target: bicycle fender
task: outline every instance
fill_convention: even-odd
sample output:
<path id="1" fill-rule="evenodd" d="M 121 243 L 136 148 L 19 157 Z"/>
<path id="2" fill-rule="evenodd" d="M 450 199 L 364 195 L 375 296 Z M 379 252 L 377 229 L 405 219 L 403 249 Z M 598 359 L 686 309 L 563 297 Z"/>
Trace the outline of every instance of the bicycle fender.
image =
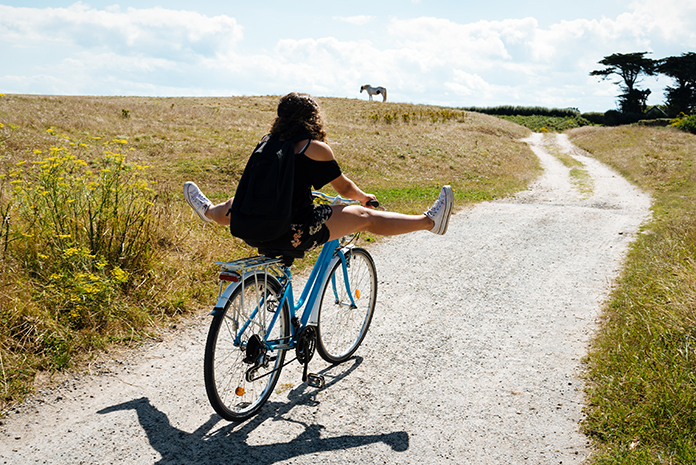
<path id="1" fill-rule="evenodd" d="M 317 296 L 317 298 L 314 302 L 311 311 L 309 319 L 307 325 L 318 325 L 319 310 L 321 305 L 321 296 Z M 330 278 L 329 273 L 333 268 L 335 264 L 341 260 L 341 259 L 338 253 L 336 253 L 329 263 L 327 268 L 327 272 L 322 278 L 320 290 L 326 286 L 329 279 Z M 350 244 L 340 249 L 340 252 L 345 256 L 351 249 L 355 247 L 354 244 Z"/>
<path id="2" fill-rule="evenodd" d="M 226 305 L 230 297 L 234 291 L 243 281 L 243 278 L 239 282 L 235 283 L 231 283 L 227 285 L 224 291 L 219 296 L 215 306 L 209 315 L 214 316 L 221 315 L 224 311 Z"/>
<path id="3" fill-rule="evenodd" d="M 237 282 L 231 282 L 219 296 L 215 306 L 209 314 L 211 316 L 216 316 L 223 313 L 227 302 L 236 288 L 246 281 L 247 277 L 254 274 L 253 272 L 247 272 L 242 275 L 241 279 Z"/>

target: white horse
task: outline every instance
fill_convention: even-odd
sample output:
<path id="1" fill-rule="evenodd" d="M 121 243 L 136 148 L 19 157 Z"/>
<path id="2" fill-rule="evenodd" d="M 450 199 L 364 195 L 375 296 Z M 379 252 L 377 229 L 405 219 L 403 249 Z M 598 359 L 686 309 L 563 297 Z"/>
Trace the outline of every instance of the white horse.
<path id="1" fill-rule="evenodd" d="M 363 90 L 366 90 L 369 96 L 369 100 L 373 100 L 373 95 L 382 95 L 384 103 L 387 99 L 387 92 L 386 88 L 382 87 L 373 87 L 368 84 L 369 85 L 363 85 L 360 90 L 361 94 Z"/>

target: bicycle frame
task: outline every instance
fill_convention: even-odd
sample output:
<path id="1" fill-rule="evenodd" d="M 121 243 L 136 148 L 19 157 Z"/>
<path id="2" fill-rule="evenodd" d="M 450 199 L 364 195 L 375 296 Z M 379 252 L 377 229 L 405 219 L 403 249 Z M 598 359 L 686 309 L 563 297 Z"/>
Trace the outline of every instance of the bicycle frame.
<path id="1" fill-rule="evenodd" d="M 282 286 L 282 296 L 277 308 L 282 309 L 287 302 L 290 313 L 290 321 L 297 321 L 299 325 L 290 324 L 290 339 L 264 340 L 265 347 L 271 351 L 289 349 L 293 348 L 299 333 L 305 326 L 317 326 L 321 301 L 321 293 L 329 278 L 328 273 L 333 267 L 337 261 L 341 261 L 345 277 L 344 284 L 351 301 L 350 305 L 355 308 L 355 304 L 348 279 L 346 254 L 354 247 L 351 243 L 341 248 L 339 240 L 335 239 L 324 244 L 321 251 L 299 298 L 295 304 L 290 267 L 282 266 L 282 272 L 273 273 L 279 280 Z M 238 280 L 229 285 L 222 292 L 222 280 L 220 294 L 216 305 L 210 315 L 216 315 L 222 312 L 229 298 L 238 286 L 243 285 L 247 277 L 256 272 L 263 267 L 266 275 L 271 272 L 273 267 L 277 267 L 281 260 L 261 257 L 255 257 L 249 265 L 244 261 L 226 263 L 217 262 L 223 269 L 237 274 Z M 263 307 L 263 297 L 247 320 L 237 331 L 235 345 L 241 344 L 241 336 L 248 327 L 249 323 Z M 267 333 L 271 333 L 280 312 L 276 310 L 269 325 Z M 333 294 L 337 298 L 336 280 L 334 275 L 331 282 Z M 296 320 L 296 315 L 304 307 L 300 319 Z M 239 266 L 238 262 L 245 262 L 243 266 Z M 239 271 L 244 272 L 240 277 Z"/>

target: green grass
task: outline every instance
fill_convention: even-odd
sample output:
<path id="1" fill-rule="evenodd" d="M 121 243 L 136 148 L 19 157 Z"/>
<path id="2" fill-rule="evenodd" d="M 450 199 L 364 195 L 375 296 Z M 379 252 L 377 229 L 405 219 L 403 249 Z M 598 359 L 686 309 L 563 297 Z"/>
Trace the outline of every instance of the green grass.
<path id="1" fill-rule="evenodd" d="M 569 176 L 572 184 L 584 197 L 589 198 L 592 194 L 594 190 L 593 182 L 584 164 L 575 158 L 563 152 L 557 147 L 553 145 L 547 145 L 546 147 L 550 152 L 553 155 L 567 167 L 570 168 Z"/>
<path id="2" fill-rule="evenodd" d="M 567 116 L 563 117 L 559 116 L 523 115 L 498 115 L 499 118 L 507 120 L 528 128 L 536 132 L 562 132 L 569 129 L 592 125 L 589 121 L 579 116 Z"/>
<path id="3" fill-rule="evenodd" d="M 696 462 L 696 214 L 696 173 L 694 169 L 696 154 L 696 137 L 670 128 L 652 128 L 636 126 L 623 126 L 615 128 L 585 128 L 570 132 L 572 141 L 615 169 L 653 195 L 653 218 L 645 227 L 631 248 L 623 274 L 613 290 L 602 323 L 587 360 L 589 387 L 587 393 L 589 403 L 584 430 L 594 441 L 598 451 L 591 462 L 597 464 L 691 464 Z"/>
<path id="4" fill-rule="evenodd" d="M 256 251 L 230 236 L 228 229 L 202 224 L 182 199 L 182 183 L 194 180 L 213 201 L 223 201 L 232 196 L 251 150 L 270 127 L 279 97 L 180 98 L 84 97 L 4 95 L 0 97 L 0 383 L 0 411 L 31 392 L 36 374 L 76 368 L 109 345 L 137 343 L 180 317 L 207 310 L 218 292 L 214 262 L 252 255 Z M 526 128 L 489 116 L 441 107 L 320 98 L 330 143 L 344 172 L 366 191 L 375 193 L 387 210 L 421 214 L 431 205 L 443 183 L 453 185 L 458 205 L 506 196 L 525 188 L 539 173 L 538 160 L 521 139 L 530 134 Z M 295 263 L 299 271 L 311 266 L 315 253 Z M 380 238 L 366 234 L 362 240 L 374 241 Z"/>

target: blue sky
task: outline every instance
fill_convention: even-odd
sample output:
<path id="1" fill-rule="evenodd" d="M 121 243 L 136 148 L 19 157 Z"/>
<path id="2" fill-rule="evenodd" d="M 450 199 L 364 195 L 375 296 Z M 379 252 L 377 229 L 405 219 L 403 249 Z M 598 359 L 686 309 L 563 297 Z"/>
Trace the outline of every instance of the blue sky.
<path id="1" fill-rule="evenodd" d="M 583 111 L 603 111 L 616 107 L 617 85 L 589 76 L 589 72 L 600 67 L 597 62 L 608 54 L 649 51 L 654 60 L 696 50 L 696 0 L 586 0 L 582 2 L 390 0 L 384 1 L 257 1 L 103 0 L 64 1 L 0 0 L 0 93 L 83 95 L 195 96 L 280 95 L 295 90 L 321 96 L 367 99 L 358 90 L 363 83 L 387 87 L 390 101 L 457 106 L 536 105 L 551 107 L 576 107 Z M 662 103 L 665 85 L 671 85 L 670 79 L 646 77 L 641 86 L 653 90 L 648 103 Z"/>

